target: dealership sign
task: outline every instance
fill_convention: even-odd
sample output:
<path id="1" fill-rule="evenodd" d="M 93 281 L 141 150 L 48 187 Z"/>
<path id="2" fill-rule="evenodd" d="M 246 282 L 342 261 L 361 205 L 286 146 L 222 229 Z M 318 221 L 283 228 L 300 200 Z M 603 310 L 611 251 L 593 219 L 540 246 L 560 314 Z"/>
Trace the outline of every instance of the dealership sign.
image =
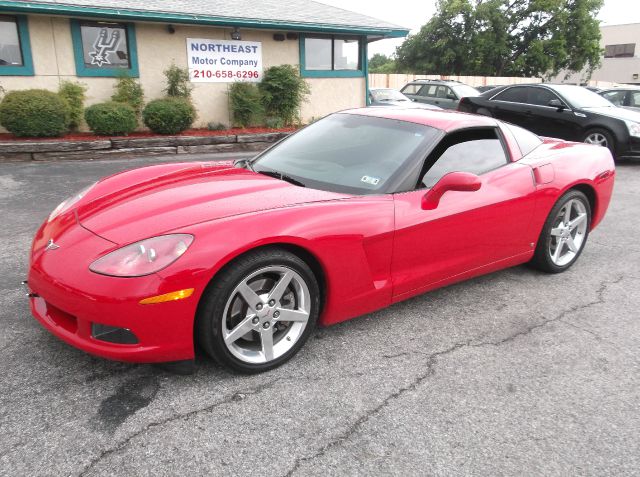
<path id="1" fill-rule="evenodd" d="M 262 75 L 262 50 L 260 42 L 216 40 L 187 38 L 187 51 L 190 82 L 233 82 L 237 81 L 250 82 L 260 82 Z"/>

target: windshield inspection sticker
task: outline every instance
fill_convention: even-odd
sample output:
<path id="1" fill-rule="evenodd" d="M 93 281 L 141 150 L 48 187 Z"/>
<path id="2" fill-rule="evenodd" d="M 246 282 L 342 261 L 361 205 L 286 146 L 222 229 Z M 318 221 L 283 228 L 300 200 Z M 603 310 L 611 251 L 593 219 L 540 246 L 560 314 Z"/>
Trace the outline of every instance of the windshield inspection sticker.
<path id="1" fill-rule="evenodd" d="M 363 182 L 374 186 L 379 184 L 380 180 L 380 178 L 368 176 L 366 175 L 361 178 L 361 182 Z"/>

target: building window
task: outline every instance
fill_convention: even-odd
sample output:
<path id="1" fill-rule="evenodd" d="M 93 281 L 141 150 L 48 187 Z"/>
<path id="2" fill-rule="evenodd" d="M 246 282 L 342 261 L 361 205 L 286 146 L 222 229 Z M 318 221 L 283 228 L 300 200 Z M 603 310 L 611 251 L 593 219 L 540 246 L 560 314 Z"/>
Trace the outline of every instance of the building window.
<path id="1" fill-rule="evenodd" d="M 610 58 L 635 57 L 635 46 L 636 45 L 633 43 L 628 44 L 605 45 L 605 58 Z"/>
<path id="2" fill-rule="evenodd" d="M 72 20 L 71 26 L 76 66 L 76 72 L 78 76 L 98 76 L 111 77 L 126 74 L 130 76 L 138 76 L 138 68 L 134 25 L 126 23 L 100 22 L 91 22 Z"/>
<path id="3" fill-rule="evenodd" d="M 12 16 L 0 15 L 0 75 L 9 76 L 25 76 L 34 74 L 30 45 L 27 20 L 25 16 Z"/>
<path id="4" fill-rule="evenodd" d="M 310 36 L 301 36 L 300 42 L 301 62 L 301 75 L 308 77 L 356 77 L 363 76 L 363 52 L 362 41 L 359 37 L 339 36 Z"/>

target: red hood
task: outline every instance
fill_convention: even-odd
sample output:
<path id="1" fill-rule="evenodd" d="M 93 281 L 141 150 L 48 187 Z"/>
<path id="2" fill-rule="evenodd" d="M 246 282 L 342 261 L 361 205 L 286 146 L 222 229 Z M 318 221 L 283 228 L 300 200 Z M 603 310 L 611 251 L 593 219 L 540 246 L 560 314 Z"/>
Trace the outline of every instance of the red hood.
<path id="1" fill-rule="evenodd" d="M 101 181 L 85 196 L 77 210 L 79 222 L 86 228 L 100 236 L 116 243 L 122 244 L 157 235 L 194 224 L 230 216 L 304 203 L 346 198 L 346 195 L 295 186 L 289 183 L 235 167 L 230 162 L 220 163 L 189 163 L 152 166 L 118 174 Z"/>

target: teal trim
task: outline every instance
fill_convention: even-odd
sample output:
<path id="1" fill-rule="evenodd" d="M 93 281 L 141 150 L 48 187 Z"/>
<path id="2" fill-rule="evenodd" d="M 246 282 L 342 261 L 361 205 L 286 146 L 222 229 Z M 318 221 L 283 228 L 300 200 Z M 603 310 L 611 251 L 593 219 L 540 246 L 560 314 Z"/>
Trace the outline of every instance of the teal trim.
<path id="1" fill-rule="evenodd" d="M 301 77 L 312 78 L 348 78 L 363 77 L 364 73 L 363 69 L 358 70 L 306 70 L 305 67 L 305 35 L 300 35 L 299 40 L 300 72 Z M 366 67 L 366 57 L 363 58 L 362 53 L 367 48 L 362 46 L 367 44 L 365 39 L 361 38 L 359 42 L 360 63 L 362 68 Z"/>
<path id="2" fill-rule="evenodd" d="M 370 106 L 369 89 L 369 79 L 368 56 L 368 44 L 365 40 L 362 48 L 363 60 L 363 71 L 365 79 L 365 106 Z"/>
<path id="3" fill-rule="evenodd" d="M 138 77 L 139 73 L 137 51 L 137 47 L 134 24 L 129 23 L 124 24 L 127 32 L 127 43 L 130 67 L 129 69 L 119 68 L 89 68 L 85 66 L 82 40 L 81 33 L 81 21 L 73 18 L 70 23 L 72 40 L 76 67 L 76 75 L 80 77 L 118 77 L 124 75 L 134 77 Z"/>
<path id="4" fill-rule="evenodd" d="M 34 71 L 30 40 L 27 17 L 25 16 L 15 16 L 16 20 L 22 58 L 23 66 L 0 65 L 0 76 L 34 76 Z"/>
<path id="5" fill-rule="evenodd" d="M 262 20 L 241 18 L 221 17 L 209 15 L 202 15 L 118 9 L 102 7 L 93 7 L 38 3 L 13 0 L 15 1 L 0 1 L 0 11 L 12 11 L 16 12 L 74 16 L 80 17 L 107 18 L 121 20 L 167 22 L 193 24 L 264 29 L 288 30 L 304 32 L 333 33 L 369 35 L 382 38 L 399 38 L 408 36 L 409 30 L 378 27 L 350 26 L 296 22 L 288 22 L 273 20 Z"/>

